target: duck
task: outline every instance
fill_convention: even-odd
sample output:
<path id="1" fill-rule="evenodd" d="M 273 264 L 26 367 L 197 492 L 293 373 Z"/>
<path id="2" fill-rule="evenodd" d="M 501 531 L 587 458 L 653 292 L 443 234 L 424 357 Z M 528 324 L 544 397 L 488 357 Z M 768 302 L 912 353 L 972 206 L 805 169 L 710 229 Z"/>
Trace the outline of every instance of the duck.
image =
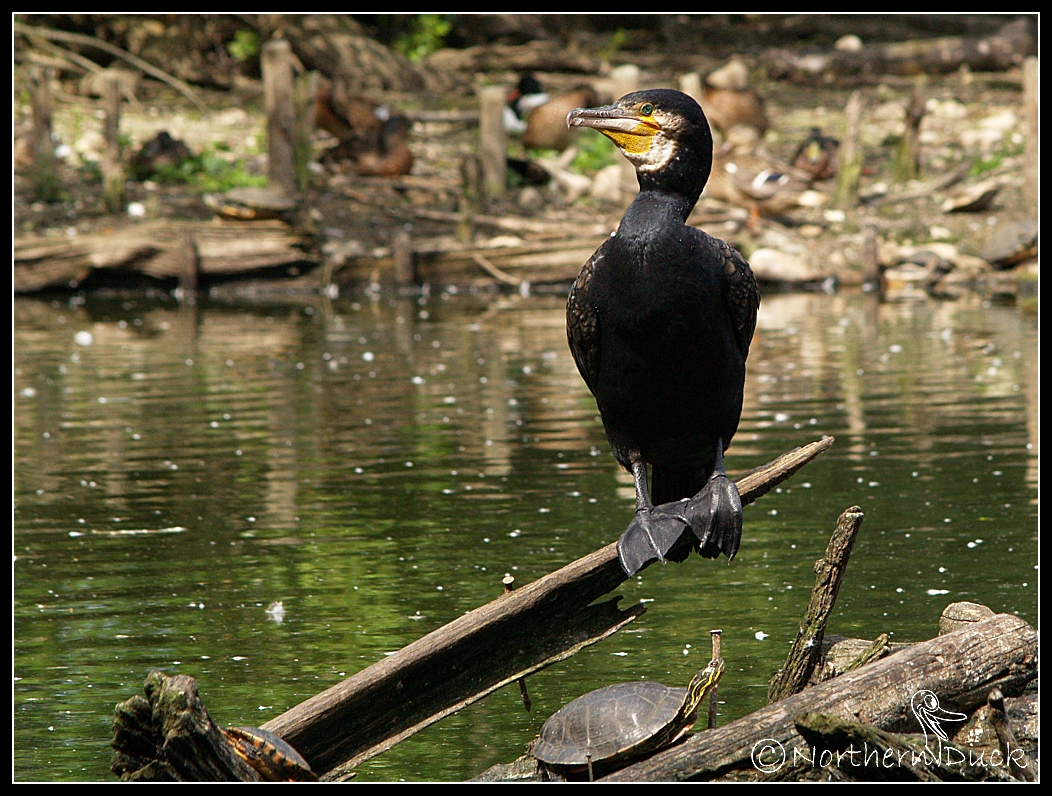
<path id="1" fill-rule="evenodd" d="M 536 107 L 530 112 L 522 139 L 525 149 L 543 149 L 563 152 L 576 140 L 577 128 L 566 128 L 565 121 L 568 113 L 576 108 L 592 106 L 597 103 L 597 94 L 590 85 L 581 84 L 566 92 L 553 96 L 546 102 Z"/>
<path id="2" fill-rule="evenodd" d="M 837 139 L 823 135 L 820 127 L 811 127 L 808 135 L 795 152 L 792 161 L 793 168 L 809 173 L 812 179 L 818 181 L 830 179 L 836 174 L 839 143 Z"/>
<path id="3" fill-rule="evenodd" d="M 766 154 L 760 146 L 757 130 L 750 126 L 736 126 L 728 130 L 723 145 L 714 153 L 712 174 L 705 188 L 705 195 L 750 210 L 750 226 L 755 226 L 760 216 L 774 216 L 783 215 L 798 205 L 801 194 L 811 188 L 811 178 L 809 174 L 777 161 Z"/>
<path id="4" fill-rule="evenodd" d="M 734 58 L 725 65 L 709 74 L 703 81 L 701 104 L 711 125 L 724 137 L 732 127 L 745 126 L 755 129 L 762 140 L 768 129 L 769 123 L 763 98 L 748 82 L 748 69 L 740 59 Z"/>
<path id="5" fill-rule="evenodd" d="M 326 151 L 322 158 L 325 163 L 351 162 L 356 173 L 363 176 L 394 177 L 410 173 L 414 159 L 408 144 L 408 136 L 413 124 L 406 116 L 393 112 L 387 105 L 377 105 L 346 90 L 342 83 L 325 81 L 319 89 L 315 104 L 315 125 L 339 139 L 337 145 Z"/>
<path id="6" fill-rule="evenodd" d="M 516 135 L 521 135 L 526 131 L 528 118 L 533 109 L 547 102 L 550 98 L 543 88 L 539 80 L 531 73 L 523 73 L 520 77 L 515 87 L 509 91 L 503 113 L 503 123 L 507 132 Z"/>
<path id="7" fill-rule="evenodd" d="M 567 337 L 574 362 L 596 401 L 610 446 L 618 463 L 633 476 L 636 495 L 636 515 L 617 542 L 618 558 L 628 577 L 654 561 L 682 561 L 694 548 L 705 558 L 735 557 L 743 534 L 741 501 L 735 484 L 727 478 L 722 458 L 740 423 L 748 355 L 761 298 L 750 265 L 733 246 L 685 223 L 708 180 L 713 161 L 713 138 L 702 107 L 688 95 L 668 88 L 627 93 L 610 106 L 574 109 L 565 120 L 568 126 L 594 128 L 612 140 L 635 168 L 640 190 L 616 229 L 584 265 L 568 295 L 566 317 Z"/>

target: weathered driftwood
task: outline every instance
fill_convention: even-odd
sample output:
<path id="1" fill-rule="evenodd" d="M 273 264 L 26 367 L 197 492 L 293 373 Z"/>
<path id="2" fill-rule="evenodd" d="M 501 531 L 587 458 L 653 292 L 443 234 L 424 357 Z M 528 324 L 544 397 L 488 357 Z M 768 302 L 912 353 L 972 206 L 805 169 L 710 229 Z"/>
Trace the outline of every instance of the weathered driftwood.
<path id="1" fill-rule="evenodd" d="M 187 272 L 186 258 L 190 249 L 198 259 L 197 270 L 206 275 L 232 274 L 311 261 L 311 256 L 301 249 L 304 239 L 279 221 L 228 223 L 157 220 L 106 233 L 98 233 L 68 238 L 27 237 L 15 239 L 13 246 L 13 284 L 15 293 L 31 292 L 51 287 L 77 287 L 94 269 L 116 269 L 138 272 L 158 278 L 182 278 Z"/>
<path id="2" fill-rule="evenodd" d="M 610 781 L 680 781 L 690 779 L 709 780 L 737 772 L 756 772 L 752 756 L 765 752 L 759 760 L 775 769 L 772 753 L 784 754 L 789 761 L 798 753 L 810 754 L 810 748 L 794 723 L 797 716 L 810 711 L 859 722 L 890 732 L 918 731 L 917 721 L 911 710 L 911 698 L 924 689 L 938 694 L 941 708 L 969 713 L 984 703 L 994 687 L 1016 696 L 1037 674 L 1037 631 L 1018 616 L 1000 614 L 928 641 L 917 643 L 890 656 L 775 703 L 723 727 L 694 736 L 685 743 L 608 776 Z"/>
<path id="3" fill-rule="evenodd" d="M 551 574 L 504 595 L 442 627 L 379 662 L 268 722 L 263 728 L 283 737 L 305 756 L 315 770 L 335 777 L 432 723 L 503 686 L 572 654 L 579 648 L 611 634 L 642 612 L 641 604 L 623 611 L 616 608 L 616 599 L 593 605 L 594 601 L 618 587 L 625 579 L 613 543 Z M 743 504 L 749 503 L 780 483 L 833 444 L 829 437 L 784 455 L 737 481 Z"/>
<path id="4" fill-rule="evenodd" d="M 820 659 L 826 626 L 836 600 L 853 546 L 864 516 L 860 507 L 853 506 L 842 513 L 829 543 L 824 557 L 815 563 L 816 581 L 802 622 L 785 664 L 772 678 L 769 685 L 768 702 L 774 702 L 799 692 L 807 686 Z"/>

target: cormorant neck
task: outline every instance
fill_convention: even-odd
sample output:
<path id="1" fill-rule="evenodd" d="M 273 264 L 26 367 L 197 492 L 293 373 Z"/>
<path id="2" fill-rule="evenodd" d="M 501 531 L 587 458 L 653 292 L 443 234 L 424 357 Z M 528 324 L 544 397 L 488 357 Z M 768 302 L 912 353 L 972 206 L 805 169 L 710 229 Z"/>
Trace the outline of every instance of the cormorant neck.
<path id="1" fill-rule="evenodd" d="M 659 169 L 648 171 L 637 168 L 637 177 L 640 187 L 640 193 L 653 193 L 666 195 L 679 200 L 683 207 L 683 221 L 687 218 L 698 200 L 710 175 L 712 163 L 712 148 L 711 137 L 704 136 L 704 141 L 693 142 L 688 146 L 681 146 L 671 159 Z"/>
<path id="2" fill-rule="evenodd" d="M 638 195 L 625 213 L 625 219 L 638 213 L 649 215 L 653 213 L 655 208 L 661 208 L 661 213 L 685 223 L 691 212 L 697 200 L 696 196 L 692 198 L 679 193 L 671 192 L 667 190 L 641 189 Z"/>

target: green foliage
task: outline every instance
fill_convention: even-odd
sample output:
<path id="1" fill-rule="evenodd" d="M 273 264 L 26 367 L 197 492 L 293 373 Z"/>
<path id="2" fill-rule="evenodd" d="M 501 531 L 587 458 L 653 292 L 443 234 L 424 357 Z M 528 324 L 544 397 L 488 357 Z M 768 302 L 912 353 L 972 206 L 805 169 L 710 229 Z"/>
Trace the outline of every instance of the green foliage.
<path id="1" fill-rule="evenodd" d="M 422 14 L 417 16 L 411 30 L 397 37 L 393 44 L 393 48 L 414 62 L 418 61 L 442 47 L 446 36 L 452 28 L 450 21 L 443 15 L 433 14 Z"/>
<path id="2" fill-rule="evenodd" d="M 603 134 L 588 134 L 587 130 L 577 136 L 575 144 L 579 148 L 579 153 L 572 163 L 572 168 L 581 173 L 592 174 L 612 164 L 617 162 L 617 147 Z"/>
<path id="3" fill-rule="evenodd" d="M 235 32 L 233 41 L 227 43 L 227 49 L 231 56 L 237 60 L 242 62 L 246 62 L 257 57 L 260 52 L 260 37 L 255 31 L 247 30 L 239 30 Z"/>
<path id="4" fill-rule="evenodd" d="M 600 51 L 599 54 L 601 58 L 608 59 L 614 56 L 628 44 L 630 37 L 628 33 L 622 28 L 618 28 L 609 38 Z"/>
<path id="5" fill-rule="evenodd" d="M 264 187 L 267 183 L 265 176 L 250 174 L 245 168 L 243 161 L 239 160 L 232 162 L 216 153 L 221 147 L 215 146 L 197 155 L 193 155 L 172 166 L 164 166 L 159 169 L 156 176 L 159 181 L 173 183 L 184 183 L 201 192 L 222 192 L 235 187 L 252 186 Z"/>

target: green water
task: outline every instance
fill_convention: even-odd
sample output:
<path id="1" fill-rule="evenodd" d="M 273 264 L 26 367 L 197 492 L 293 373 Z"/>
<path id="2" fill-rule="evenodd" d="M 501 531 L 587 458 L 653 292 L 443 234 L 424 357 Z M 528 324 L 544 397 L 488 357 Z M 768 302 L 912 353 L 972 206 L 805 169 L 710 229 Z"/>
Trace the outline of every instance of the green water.
<path id="1" fill-rule="evenodd" d="M 361 295 L 303 306 L 181 306 L 163 299 L 14 302 L 14 684 L 14 777 L 18 780 L 108 780 L 113 706 L 140 691 L 149 668 L 195 676 L 209 712 L 221 723 L 258 725 L 500 593 L 506 572 L 525 584 L 615 539 L 631 518 L 634 490 L 611 456 L 592 401 L 566 349 L 562 296 L 481 298 L 443 293 L 423 300 Z M 869 638 L 888 631 L 896 641 L 929 638 L 946 603 L 969 599 L 1037 622 L 1038 359 L 1036 317 L 982 300 L 878 302 L 868 295 L 765 295 L 750 359 L 742 424 L 726 458 L 729 471 L 745 470 L 828 433 L 837 436 L 835 448 L 747 510 L 739 558 L 653 567 L 621 588 L 625 604 L 646 599 L 648 612 L 617 635 L 528 679 L 534 711 L 524 712 L 516 686 L 505 689 L 431 727 L 361 767 L 358 780 L 458 780 L 519 756 L 549 714 L 576 695 L 611 682 L 645 678 L 683 686 L 708 659 L 710 628 L 721 627 L 728 669 L 720 686 L 722 723 L 763 706 L 769 675 L 782 663 L 813 584 L 813 569 L 842 510 L 857 503 L 867 515 L 828 631 Z M 279 600 L 286 611 L 280 624 L 266 609 Z"/>

